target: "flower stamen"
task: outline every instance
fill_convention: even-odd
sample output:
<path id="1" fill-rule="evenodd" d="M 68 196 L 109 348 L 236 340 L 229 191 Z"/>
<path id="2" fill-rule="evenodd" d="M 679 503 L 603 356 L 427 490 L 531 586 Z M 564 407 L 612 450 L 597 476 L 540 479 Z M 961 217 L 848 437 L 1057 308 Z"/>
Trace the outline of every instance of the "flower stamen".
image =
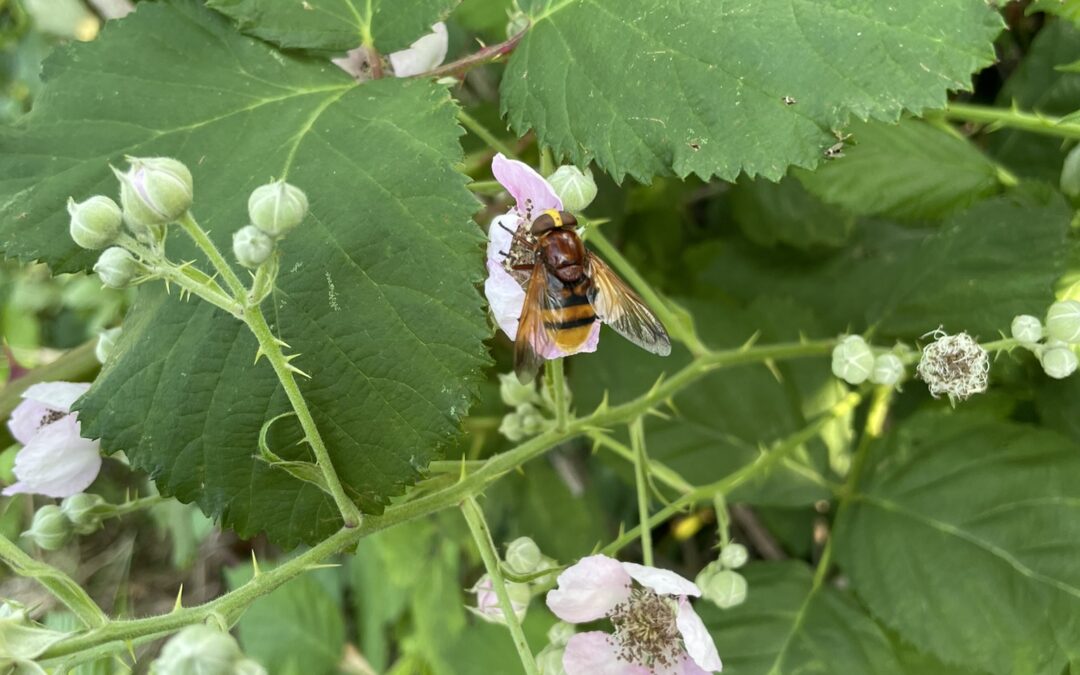
<path id="1" fill-rule="evenodd" d="M 665 669 L 674 665 L 684 651 L 681 635 L 676 623 L 676 608 L 668 598 L 662 597 L 650 589 L 634 589 L 627 600 L 616 606 L 610 614 L 610 619 L 615 628 L 613 638 L 619 649 L 619 656 L 622 660 L 647 667 Z"/>

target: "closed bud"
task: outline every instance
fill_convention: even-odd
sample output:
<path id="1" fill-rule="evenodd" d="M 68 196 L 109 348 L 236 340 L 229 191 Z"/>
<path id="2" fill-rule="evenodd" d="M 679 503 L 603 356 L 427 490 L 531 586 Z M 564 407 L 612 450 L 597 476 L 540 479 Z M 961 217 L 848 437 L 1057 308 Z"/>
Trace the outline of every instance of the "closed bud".
<path id="1" fill-rule="evenodd" d="M 515 408 L 525 403 L 536 403 L 539 399 L 534 383 L 522 384 L 517 376 L 512 373 L 507 374 L 499 374 L 500 388 L 500 396 L 504 404 L 510 407 Z"/>
<path id="2" fill-rule="evenodd" d="M 140 158 L 128 157 L 130 169 L 126 172 L 113 171 L 121 182 L 121 202 L 125 222 L 137 233 L 151 226 L 168 224 L 180 218 L 191 206 L 193 198 L 193 180 L 190 172 L 184 164 L 172 158 Z"/>
<path id="3" fill-rule="evenodd" d="M 1055 379 L 1063 379 L 1074 373 L 1078 366 L 1078 359 L 1075 353 L 1068 345 L 1061 344 L 1049 345 L 1040 352 L 1039 359 L 1046 374 Z"/>
<path id="4" fill-rule="evenodd" d="M 1036 317 L 1029 315 L 1018 315 L 1013 318 L 1011 325 L 1011 331 L 1012 337 L 1022 343 L 1031 344 L 1039 342 L 1043 336 L 1043 329 L 1042 322 Z"/>
<path id="5" fill-rule="evenodd" d="M 565 165 L 559 167 L 547 180 L 563 203 L 563 207 L 566 211 L 579 212 L 583 210 L 593 201 L 597 194 L 597 187 L 590 169 L 586 168 L 584 172 L 572 165 Z"/>
<path id="6" fill-rule="evenodd" d="M 151 675 L 232 675 L 236 664 L 244 658 L 235 640 L 228 634 L 203 624 L 196 624 L 185 628 L 174 636 L 166 643 L 157 659 L 151 664 L 150 671 Z"/>
<path id="7" fill-rule="evenodd" d="M 274 248 L 274 242 L 270 237 L 258 228 L 252 225 L 248 225 L 234 232 L 233 239 L 233 252 L 238 262 L 245 267 L 252 268 L 258 267 L 270 257 Z"/>
<path id="8" fill-rule="evenodd" d="M 123 288 L 130 284 L 140 273 L 140 266 L 130 252 L 123 248 L 115 246 L 103 251 L 93 268 L 105 286 L 112 288 Z"/>
<path id="9" fill-rule="evenodd" d="M 66 498 L 61 502 L 60 509 L 72 524 L 75 533 L 81 535 L 91 534 L 100 528 L 103 515 L 111 508 L 101 496 L 87 493 L 79 493 Z"/>
<path id="10" fill-rule="evenodd" d="M 736 543 L 732 543 L 723 547 L 720 554 L 719 559 L 720 564 L 726 568 L 731 569 L 736 569 L 745 565 L 749 558 L 748 552 L 745 546 Z"/>
<path id="11" fill-rule="evenodd" d="M 702 587 L 703 596 L 721 608 L 726 609 L 740 605 L 745 601 L 748 589 L 746 579 L 740 574 L 732 570 L 722 570 L 708 577 L 706 585 Z"/>
<path id="12" fill-rule="evenodd" d="M 535 406 L 525 403 L 518 408 L 518 414 L 520 418 L 522 432 L 527 436 L 533 436 L 542 432 L 547 425 L 547 421 Z"/>
<path id="13" fill-rule="evenodd" d="M 304 191 L 283 181 L 273 182 L 255 189 L 250 195 L 248 206 L 251 223 L 268 235 L 275 238 L 282 236 L 299 224 L 305 216 L 308 209 L 308 201 Z"/>
<path id="14" fill-rule="evenodd" d="M 866 381 L 873 371 L 875 361 L 872 351 L 861 336 L 853 335 L 845 338 L 835 347 L 832 353 L 832 371 L 834 375 L 850 384 L 856 385 Z"/>
<path id="15" fill-rule="evenodd" d="M 536 543 L 530 537 L 519 537 L 508 544 L 505 560 L 507 567 L 514 573 L 518 575 L 527 575 L 537 570 L 541 561 L 541 552 Z"/>
<path id="16" fill-rule="evenodd" d="M 902 360 L 894 354 L 888 353 L 878 356 L 874 361 L 874 367 L 869 379 L 875 384 L 888 385 L 895 385 L 902 377 L 904 373 L 904 366 Z"/>
<path id="17" fill-rule="evenodd" d="M 99 363 L 104 364 L 107 360 L 120 336 L 121 331 L 121 327 L 114 327 L 101 332 L 98 337 L 98 340 L 95 346 L 95 355 Z"/>
<path id="18" fill-rule="evenodd" d="M 97 195 L 79 203 L 69 198 L 67 207 L 70 217 L 69 231 L 72 238 L 79 247 L 95 250 L 104 248 L 115 241 L 122 229 L 122 216 L 120 208 L 113 200 L 105 196 Z"/>
<path id="19" fill-rule="evenodd" d="M 558 621 L 550 627 L 547 633 L 547 638 L 552 645 L 565 646 L 577 632 L 575 625 L 562 621 Z"/>
<path id="20" fill-rule="evenodd" d="M 235 663 L 232 671 L 233 675 L 267 675 L 267 670 L 262 665 L 250 658 L 244 658 Z"/>
<path id="21" fill-rule="evenodd" d="M 494 623 L 505 624 L 504 614 L 489 576 L 485 574 L 470 591 L 476 595 L 476 607 L 469 607 L 468 609 L 485 620 Z M 510 582 L 506 582 L 506 588 L 514 613 L 519 621 L 524 618 L 531 600 L 531 590 L 527 584 Z"/>
<path id="22" fill-rule="evenodd" d="M 1046 319 L 1045 332 L 1050 338 L 1072 344 L 1080 341 L 1080 301 L 1071 300 L 1056 302 L 1049 308 Z"/>
<path id="23" fill-rule="evenodd" d="M 543 648 L 536 656 L 536 665 L 540 675 L 567 675 L 563 665 L 565 650 L 565 646 L 551 644 Z"/>
<path id="24" fill-rule="evenodd" d="M 1061 191 L 1075 204 L 1080 202 L 1080 145 L 1072 149 L 1065 159 L 1059 179 Z"/>
<path id="25" fill-rule="evenodd" d="M 498 431 L 505 437 L 512 442 L 519 442 L 525 438 L 520 416 L 517 412 L 512 412 L 504 416 L 501 422 Z"/>
<path id="26" fill-rule="evenodd" d="M 35 512 L 30 529 L 22 533 L 22 536 L 29 538 L 39 547 L 48 551 L 54 551 L 59 549 L 69 540 L 73 532 L 73 525 L 67 517 L 58 506 L 50 504 L 40 508 Z"/>

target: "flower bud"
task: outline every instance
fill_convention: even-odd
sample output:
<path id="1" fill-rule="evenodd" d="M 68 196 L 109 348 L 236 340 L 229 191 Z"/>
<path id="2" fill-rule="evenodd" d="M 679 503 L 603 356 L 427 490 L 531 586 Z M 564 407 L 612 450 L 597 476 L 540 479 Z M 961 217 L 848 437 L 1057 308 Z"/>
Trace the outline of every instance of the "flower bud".
<path id="1" fill-rule="evenodd" d="M 732 543 L 723 547 L 720 554 L 719 561 L 722 566 L 729 569 L 736 569 L 745 565 L 749 558 L 748 552 L 745 546 L 736 543 Z"/>
<path id="2" fill-rule="evenodd" d="M 518 575 L 527 575 L 537 570 L 541 560 L 541 552 L 535 542 L 529 537 L 519 537 L 508 544 L 505 560 L 507 567 L 514 573 Z"/>
<path id="3" fill-rule="evenodd" d="M 55 551 L 62 547 L 70 538 L 73 532 L 73 526 L 71 522 L 58 506 L 50 504 L 40 508 L 35 512 L 30 529 L 22 533 L 22 536 L 28 537 L 39 547 L 48 551 Z"/>
<path id="4" fill-rule="evenodd" d="M 887 385 L 895 385 L 902 377 L 904 373 L 904 366 L 902 360 L 894 354 L 890 353 L 886 353 L 878 356 L 875 360 L 873 370 L 870 376 L 870 381 L 876 384 Z"/>
<path id="5" fill-rule="evenodd" d="M 170 639 L 163 648 L 159 656 L 151 665 L 150 671 L 152 675 L 232 675 L 234 666 L 243 656 L 235 640 L 230 635 L 203 624 L 195 624 L 185 628 Z"/>
<path id="6" fill-rule="evenodd" d="M 470 607 L 468 608 L 486 621 L 504 624 L 504 616 L 497 595 L 494 590 L 490 577 L 485 574 L 470 591 L 476 595 L 476 608 Z M 531 600 L 531 590 L 527 584 L 506 581 L 506 587 L 514 613 L 519 621 L 524 618 Z"/>
<path id="7" fill-rule="evenodd" d="M 510 407 L 515 408 L 525 403 L 537 403 L 539 398 L 534 383 L 522 384 L 517 376 L 512 373 L 507 374 L 499 374 L 500 386 L 500 395 L 503 403 Z"/>
<path id="8" fill-rule="evenodd" d="M 252 225 L 248 225 L 234 232 L 233 239 L 233 252 L 238 262 L 245 267 L 252 268 L 257 267 L 267 260 L 273 252 L 274 242 L 270 237 L 258 228 Z"/>
<path id="9" fill-rule="evenodd" d="M 78 204 L 70 197 L 67 206 L 70 217 L 69 233 L 76 244 L 82 248 L 94 250 L 104 248 L 115 241 L 122 228 L 122 216 L 120 208 L 113 200 L 105 196 L 96 195 Z"/>
<path id="10" fill-rule="evenodd" d="M 112 288 L 123 288 L 132 282 L 140 272 L 139 264 L 128 250 L 120 247 L 114 246 L 103 251 L 93 268 L 105 286 Z"/>
<path id="11" fill-rule="evenodd" d="M 119 338 L 122 329 L 119 327 L 114 327 L 101 332 L 98 336 L 98 340 L 95 346 L 95 355 L 99 363 L 104 364 L 107 360 Z"/>
<path id="12" fill-rule="evenodd" d="M 1055 379 L 1064 379 L 1076 371 L 1078 366 L 1078 359 L 1075 353 L 1068 345 L 1060 344 L 1047 346 L 1039 355 L 1039 360 L 1046 374 Z"/>
<path id="13" fill-rule="evenodd" d="M 572 165 L 563 165 L 558 168 L 547 180 L 563 203 L 563 209 L 572 212 L 579 212 L 583 210 L 593 201 L 597 194 L 597 187 L 590 169 L 586 168 L 585 172 Z"/>
<path id="14" fill-rule="evenodd" d="M 267 675 L 267 670 L 262 665 L 250 658 L 245 658 L 236 662 L 233 668 L 232 675 Z"/>
<path id="15" fill-rule="evenodd" d="M 1061 191 L 1075 204 L 1080 200 L 1080 145 L 1071 150 L 1064 161 L 1059 181 Z"/>
<path id="16" fill-rule="evenodd" d="M 103 514 L 111 508 L 101 496 L 87 493 L 78 493 L 64 499 L 59 507 L 71 523 L 76 534 L 82 535 L 91 534 L 100 528 Z"/>
<path id="17" fill-rule="evenodd" d="M 575 625 L 562 621 L 558 621 L 550 627 L 547 633 L 547 638 L 552 645 L 565 646 L 577 632 Z"/>
<path id="18" fill-rule="evenodd" d="M 30 624 L 30 620 L 25 607 L 23 604 L 13 600 L 5 600 L 0 606 L 0 623 Z"/>
<path id="19" fill-rule="evenodd" d="M 193 181 L 189 169 L 178 160 L 170 158 L 140 158 L 128 157 L 129 170 L 123 173 L 113 169 L 121 184 L 121 201 L 125 222 L 137 233 L 150 226 L 167 224 L 176 220 L 189 210 L 193 197 Z"/>
<path id="20" fill-rule="evenodd" d="M 525 436 L 532 436 L 541 433 L 545 428 L 547 421 L 535 406 L 527 403 L 519 406 L 518 413 L 521 423 L 521 429 Z"/>
<path id="21" fill-rule="evenodd" d="M 497 431 L 512 442 L 519 442 L 525 438 L 520 416 L 517 412 L 511 412 L 504 416 Z"/>
<path id="22" fill-rule="evenodd" d="M 722 570 L 708 577 L 706 585 L 702 587 L 703 596 L 721 608 L 726 609 L 740 605 L 745 601 L 747 594 L 747 583 L 744 577 L 737 572 L 730 570 Z"/>
<path id="23" fill-rule="evenodd" d="M 536 656 L 536 665 L 540 675 L 567 675 L 563 665 L 563 661 L 565 650 L 565 646 L 552 644 L 544 647 Z"/>
<path id="24" fill-rule="evenodd" d="M 281 180 L 256 188 L 250 195 L 248 204 L 249 216 L 252 223 L 266 234 L 275 238 L 282 236 L 292 229 L 302 221 L 308 209 L 308 200 L 304 191 Z"/>
<path id="25" fill-rule="evenodd" d="M 832 353 L 832 371 L 835 376 L 853 385 L 861 384 L 869 377 L 873 370 L 875 361 L 872 351 L 861 336 L 853 335 L 845 338 L 835 347 Z"/>
<path id="26" fill-rule="evenodd" d="M 1043 336 L 1043 329 L 1042 322 L 1036 317 L 1029 315 L 1018 315 L 1013 318 L 1011 325 L 1011 331 L 1012 337 L 1022 343 L 1031 344 L 1039 342 Z"/>
<path id="27" fill-rule="evenodd" d="M 1065 300 L 1053 303 L 1048 311 L 1046 321 L 1046 334 L 1050 338 L 1072 344 L 1080 341 L 1080 301 L 1072 300 Z"/>

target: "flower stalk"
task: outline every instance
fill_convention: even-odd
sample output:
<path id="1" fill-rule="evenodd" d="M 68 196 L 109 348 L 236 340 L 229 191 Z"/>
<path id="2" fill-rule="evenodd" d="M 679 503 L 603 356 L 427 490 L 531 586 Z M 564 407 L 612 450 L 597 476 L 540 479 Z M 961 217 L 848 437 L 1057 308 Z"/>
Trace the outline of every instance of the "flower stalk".
<path id="1" fill-rule="evenodd" d="M 635 479 L 639 516 L 641 545 L 643 562 L 647 566 L 652 567 L 654 563 L 651 529 L 647 524 L 649 520 L 649 511 L 648 488 L 646 473 L 648 461 L 645 450 L 643 417 L 637 417 L 629 424 L 629 430 L 634 459 Z"/>
<path id="2" fill-rule="evenodd" d="M 109 623 L 108 617 L 79 584 L 69 576 L 58 569 L 46 563 L 33 559 L 6 537 L 0 536 L 0 557 L 17 575 L 35 579 L 53 595 L 72 611 L 72 613 L 90 629 L 96 629 Z"/>

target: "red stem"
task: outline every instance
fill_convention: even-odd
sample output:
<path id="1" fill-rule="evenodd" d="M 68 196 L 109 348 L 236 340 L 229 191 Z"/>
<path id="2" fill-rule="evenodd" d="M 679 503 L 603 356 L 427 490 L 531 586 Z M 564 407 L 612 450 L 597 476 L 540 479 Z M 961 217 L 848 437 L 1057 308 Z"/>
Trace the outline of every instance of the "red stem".
<path id="1" fill-rule="evenodd" d="M 419 75 L 417 77 L 430 77 L 459 76 L 476 66 L 495 61 L 512 52 L 527 32 L 527 28 L 503 42 L 483 48 L 462 58 Z"/>

